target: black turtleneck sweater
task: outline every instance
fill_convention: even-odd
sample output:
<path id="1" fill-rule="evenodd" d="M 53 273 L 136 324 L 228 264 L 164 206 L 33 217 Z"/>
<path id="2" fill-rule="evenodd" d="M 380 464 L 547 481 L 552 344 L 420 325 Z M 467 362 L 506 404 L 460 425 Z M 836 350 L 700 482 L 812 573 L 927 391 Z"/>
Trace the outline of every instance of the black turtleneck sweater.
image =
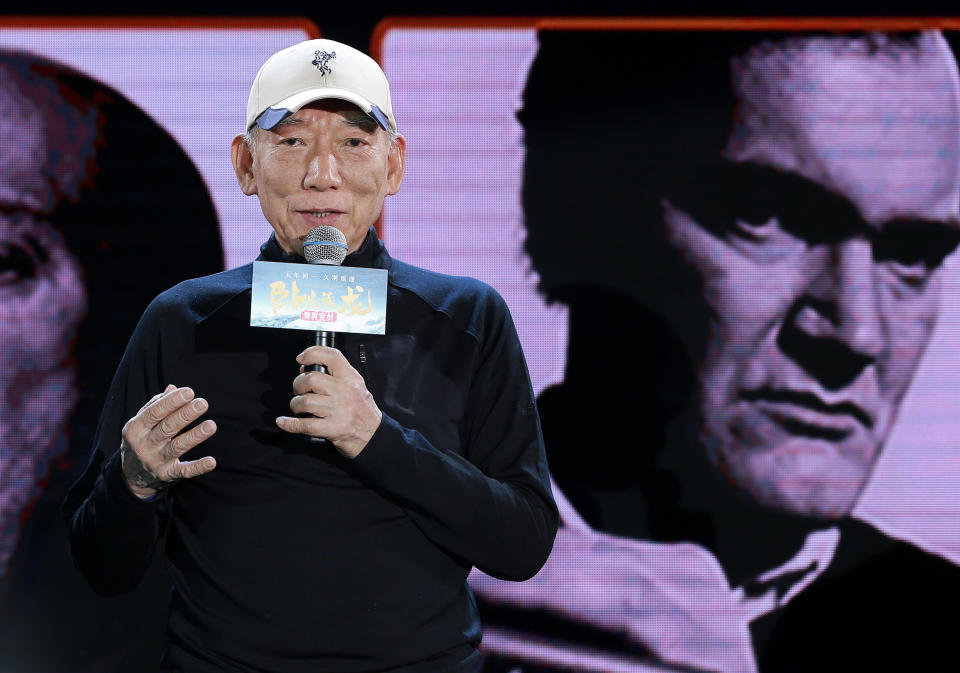
<path id="1" fill-rule="evenodd" d="M 296 360 L 311 333 L 249 327 L 252 264 L 180 284 L 157 297 L 145 312 L 117 371 L 101 418 L 89 468 L 64 502 L 75 560 L 91 585 L 102 594 L 134 591 L 158 546 L 163 545 L 173 581 L 163 671 L 268 673 L 469 671 L 479 664 L 480 621 L 466 578 L 472 565 L 492 575 L 518 581 L 534 575 L 548 556 L 557 525 L 535 403 L 518 337 L 505 304 L 492 288 L 472 279 L 444 276 L 392 260 L 372 229 L 362 247 L 343 264 L 389 270 L 386 335 L 338 334 L 338 346 L 361 375 L 383 414 L 381 426 L 354 461 L 276 429 L 274 418 L 289 413 Z M 150 501 L 139 501 L 126 487 L 119 464 L 120 428 L 151 397 L 169 384 L 191 387 L 206 400 L 219 431 L 185 457 L 215 456 L 218 467 L 211 474 L 181 482 Z M 304 261 L 284 254 L 272 236 L 258 259 L 269 261 Z"/>

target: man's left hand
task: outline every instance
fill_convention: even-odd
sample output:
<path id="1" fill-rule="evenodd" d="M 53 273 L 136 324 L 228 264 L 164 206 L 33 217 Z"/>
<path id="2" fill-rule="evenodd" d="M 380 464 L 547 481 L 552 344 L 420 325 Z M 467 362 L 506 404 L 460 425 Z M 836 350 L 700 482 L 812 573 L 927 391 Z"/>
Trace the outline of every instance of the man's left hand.
<path id="1" fill-rule="evenodd" d="M 359 455 L 379 426 L 382 415 L 362 377 L 349 363 L 338 349 L 321 346 L 312 346 L 297 356 L 297 362 L 301 364 L 301 372 L 293 381 L 294 396 L 289 405 L 295 414 L 309 414 L 313 416 L 295 418 L 283 416 L 276 419 L 278 427 L 284 431 L 325 438 L 331 442 L 341 454 L 351 459 Z M 309 365 L 325 365 L 329 373 L 304 370 Z"/>

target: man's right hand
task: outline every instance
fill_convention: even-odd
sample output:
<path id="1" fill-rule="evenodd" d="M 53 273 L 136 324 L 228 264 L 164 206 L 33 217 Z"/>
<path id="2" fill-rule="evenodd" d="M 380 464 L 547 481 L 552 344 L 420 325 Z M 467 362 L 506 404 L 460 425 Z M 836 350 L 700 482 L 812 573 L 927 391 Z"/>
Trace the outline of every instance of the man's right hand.
<path id="1" fill-rule="evenodd" d="M 121 455 L 122 469 L 128 486 L 137 497 L 146 499 L 179 480 L 198 476 L 212 471 L 216 466 L 216 460 L 210 456 L 190 461 L 178 460 L 182 455 L 213 435 L 217 429 L 214 421 L 208 419 L 186 432 L 180 432 L 207 411 L 208 403 L 202 398 L 194 399 L 194 391 L 188 387 L 180 388 L 168 384 L 164 392 L 154 396 L 124 426 L 122 432 Z"/>

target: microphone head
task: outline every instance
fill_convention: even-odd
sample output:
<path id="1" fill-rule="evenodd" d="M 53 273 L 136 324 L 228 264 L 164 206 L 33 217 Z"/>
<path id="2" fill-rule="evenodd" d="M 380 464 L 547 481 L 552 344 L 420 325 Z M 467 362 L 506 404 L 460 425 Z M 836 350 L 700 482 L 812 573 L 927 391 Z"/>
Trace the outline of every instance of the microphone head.
<path id="1" fill-rule="evenodd" d="M 344 260 L 348 251 L 347 241 L 343 233 L 335 227 L 327 225 L 321 225 L 311 230 L 305 238 L 303 245 L 304 256 L 309 264 L 340 265 Z"/>

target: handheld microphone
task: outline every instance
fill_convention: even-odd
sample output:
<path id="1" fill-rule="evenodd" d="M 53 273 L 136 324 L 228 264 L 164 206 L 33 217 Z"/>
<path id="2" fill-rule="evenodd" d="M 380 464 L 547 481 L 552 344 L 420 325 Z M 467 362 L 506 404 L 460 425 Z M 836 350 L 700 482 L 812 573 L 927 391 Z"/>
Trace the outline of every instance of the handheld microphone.
<path id="1" fill-rule="evenodd" d="M 334 227 L 327 225 L 321 225 L 311 230 L 304 239 L 303 247 L 304 255 L 308 263 L 313 264 L 339 266 L 344 260 L 348 251 L 348 245 L 344 234 Z M 310 344 L 328 347 L 335 347 L 335 332 L 323 330 L 317 330 Z M 326 366 L 322 365 L 308 365 L 305 370 L 328 373 Z M 318 437 L 308 436 L 307 440 L 312 443 L 325 444 L 329 441 Z"/>

